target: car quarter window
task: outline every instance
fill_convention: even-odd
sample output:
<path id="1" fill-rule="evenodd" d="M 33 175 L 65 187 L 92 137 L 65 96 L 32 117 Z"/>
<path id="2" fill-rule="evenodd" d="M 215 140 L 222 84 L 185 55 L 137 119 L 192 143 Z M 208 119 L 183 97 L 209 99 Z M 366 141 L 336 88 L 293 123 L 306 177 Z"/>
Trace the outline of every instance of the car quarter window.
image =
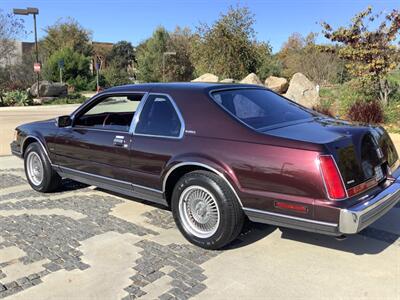
<path id="1" fill-rule="evenodd" d="M 270 126 L 282 123 L 307 119 L 312 118 L 313 114 L 308 110 L 266 89 L 257 89 L 250 88 L 246 89 L 238 89 L 218 91 L 211 93 L 215 102 L 216 102 L 235 117 L 249 126 L 255 129 L 264 129 Z"/>
<path id="2" fill-rule="evenodd" d="M 143 94 L 134 94 L 130 95 L 114 95 L 103 98 L 98 102 L 90 106 L 75 119 L 74 126 L 76 127 L 95 128 L 100 129 L 122 131 L 128 132 L 134 115 L 139 103 L 143 97 Z"/>
<path id="3" fill-rule="evenodd" d="M 140 114 L 138 122 L 135 129 L 135 134 L 139 134 L 156 136 L 175 137 L 180 137 L 182 126 L 178 113 L 168 96 L 164 95 L 151 95 L 147 99 Z"/>

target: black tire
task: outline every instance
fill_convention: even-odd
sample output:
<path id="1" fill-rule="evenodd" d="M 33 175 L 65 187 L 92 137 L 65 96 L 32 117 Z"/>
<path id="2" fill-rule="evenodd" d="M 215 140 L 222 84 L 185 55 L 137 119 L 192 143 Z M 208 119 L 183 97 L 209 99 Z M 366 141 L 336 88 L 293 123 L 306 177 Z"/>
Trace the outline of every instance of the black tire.
<path id="1" fill-rule="evenodd" d="M 224 180 L 216 174 L 208 171 L 199 170 L 188 173 L 181 177 L 175 186 L 172 196 L 171 205 L 174 218 L 178 228 L 188 241 L 200 247 L 207 249 L 219 249 L 225 246 L 237 238 L 242 229 L 244 221 L 244 213 L 234 193 Z M 219 213 L 219 224 L 215 226 L 215 231 L 210 237 L 201 237 L 193 233 L 188 227 L 182 219 L 186 217 L 181 215 L 182 206 L 180 206 L 180 202 L 183 198 L 182 194 L 191 187 L 199 186 L 211 193 L 218 207 Z"/>
<path id="2" fill-rule="evenodd" d="M 37 142 L 32 142 L 34 143 L 29 144 L 24 154 L 24 164 L 25 172 L 28 182 L 33 189 L 37 191 L 45 193 L 54 191 L 60 187 L 61 183 L 61 177 L 54 171 L 48 158 L 41 147 Z M 28 169 L 27 163 L 28 165 L 28 158 L 30 155 L 35 156 L 34 153 L 40 158 L 40 162 L 42 166 L 43 174 L 43 179 L 39 182 L 33 182 L 36 181 L 30 177 Z"/>

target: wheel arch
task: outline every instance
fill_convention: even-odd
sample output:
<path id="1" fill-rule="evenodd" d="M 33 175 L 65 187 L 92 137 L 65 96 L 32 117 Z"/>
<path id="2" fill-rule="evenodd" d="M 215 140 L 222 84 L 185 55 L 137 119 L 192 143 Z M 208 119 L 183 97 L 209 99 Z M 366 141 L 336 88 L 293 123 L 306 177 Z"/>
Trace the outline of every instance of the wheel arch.
<path id="1" fill-rule="evenodd" d="M 162 190 L 169 205 L 171 198 L 173 189 L 178 180 L 184 175 L 190 172 L 198 170 L 204 170 L 209 171 L 217 175 L 225 181 L 234 194 L 237 200 L 241 207 L 243 207 L 242 202 L 234 186 L 230 180 L 235 181 L 231 178 L 227 178 L 228 176 L 224 175 L 225 171 L 211 163 L 206 162 L 190 161 L 176 163 L 170 167 L 163 177 L 162 184 Z"/>
<path id="2" fill-rule="evenodd" d="M 23 158 L 25 153 L 25 152 L 29 145 L 34 142 L 37 142 L 40 146 L 44 152 L 46 156 L 50 162 L 51 164 L 51 160 L 48 153 L 47 149 L 44 144 L 39 137 L 32 135 L 27 135 L 24 139 L 21 145 L 21 153 Z"/>

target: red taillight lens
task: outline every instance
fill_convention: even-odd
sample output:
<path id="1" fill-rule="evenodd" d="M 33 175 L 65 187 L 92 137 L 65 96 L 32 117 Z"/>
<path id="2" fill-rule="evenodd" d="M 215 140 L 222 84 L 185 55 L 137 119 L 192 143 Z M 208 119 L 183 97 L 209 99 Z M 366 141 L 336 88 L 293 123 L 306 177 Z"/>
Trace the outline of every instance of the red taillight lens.
<path id="1" fill-rule="evenodd" d="M 319 157 L 321 171 L 322 171 L 323 180 L 324 180 L 328 195 L 332 199 L 342 199 L 347 197 L 346 193 L 345 188 L 342 181 L 341 176 L 334 160 L 332 156 L 328 155 L 323 155 Z"/>

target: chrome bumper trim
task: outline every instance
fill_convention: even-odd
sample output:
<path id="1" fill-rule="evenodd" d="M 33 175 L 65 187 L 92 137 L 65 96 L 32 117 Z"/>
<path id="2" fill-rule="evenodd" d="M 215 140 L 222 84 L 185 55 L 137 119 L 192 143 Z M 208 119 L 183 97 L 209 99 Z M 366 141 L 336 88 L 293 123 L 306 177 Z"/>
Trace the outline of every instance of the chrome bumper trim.
<path id="1" fill-rule="evenodd" d="M 339 230 L 342 234 L 355 234 L 371 224 L 381 217 L 400 201 L 400 179 L 395 179 L 397 180 L 376 196 L 352 207 L 347 209 L 340 209 Z"/>

